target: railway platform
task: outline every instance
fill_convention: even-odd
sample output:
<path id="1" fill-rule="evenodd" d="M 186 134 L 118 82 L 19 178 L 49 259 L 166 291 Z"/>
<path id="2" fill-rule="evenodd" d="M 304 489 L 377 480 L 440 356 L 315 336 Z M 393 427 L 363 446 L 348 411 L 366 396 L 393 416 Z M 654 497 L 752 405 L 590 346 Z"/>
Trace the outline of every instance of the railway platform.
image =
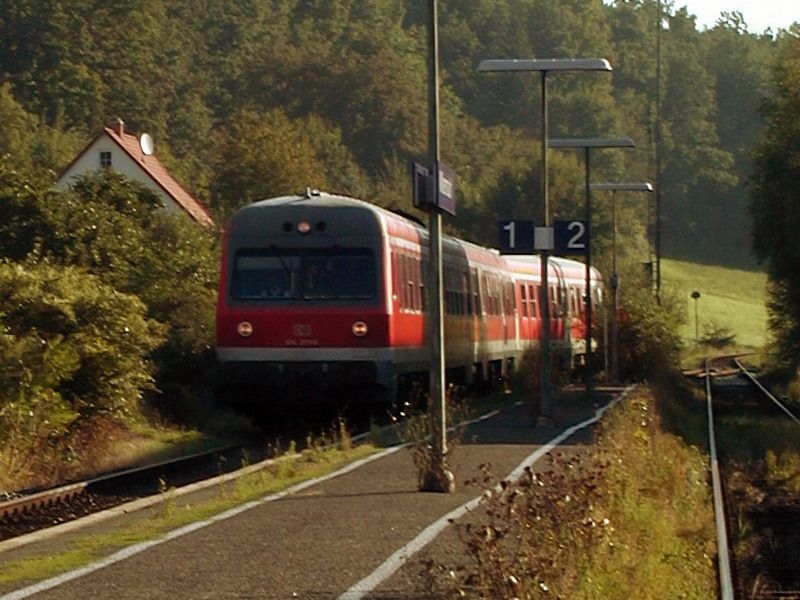
<path id="1" fill-rule="evenodd" d="M 456 477 L 455 494 L 424 493 L 417 491 L 417 475 L 409 449 L 392 448 L 322 479 L 296 486 L 286 493 L 265 498 L 201 522 L 190 524 L 165 536 L 132 545 L 49 580 L 0 583 L 0 600 L 22 599 L 149 598 L 191 599 L 210 598 L 347 598 L 425 598 L 424 563 L 427 557 L 442 561 L 459 551 L 449 519 L 458 519 L 476 507 L 484 490 L 464 482 L 481 476 L 481 465 L 491 465 L 491 472 L 501 479 L 527 463 L 535 470 L 547 465 L 540 458 L 556 447 L 565 454 L 583 451 L 591 441 L 592 426 L 604 409 L 622 390 L 610 388 L 597 390 L 597 402 L 556 416 L 554 428 L 535 427 L 523 405 L 510 406 L 469 426 L 451 454 L 450 465 Z M 0 562 L 56 554 L 76 539 L 77 532 L 43 539 L 0 554 Z M 104 535 L 122 523 L 148 518 L 146 509 L 82 529 L 80 535 Z"/>

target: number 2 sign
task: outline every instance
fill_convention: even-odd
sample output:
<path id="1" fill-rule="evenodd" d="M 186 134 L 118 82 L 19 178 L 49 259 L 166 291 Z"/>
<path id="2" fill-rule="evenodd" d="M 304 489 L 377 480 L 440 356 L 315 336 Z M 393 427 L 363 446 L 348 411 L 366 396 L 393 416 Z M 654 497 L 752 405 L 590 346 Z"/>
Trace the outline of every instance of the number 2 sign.
<path id="1" fill-rule="evenodd" d="M 588 252 L 589 244 L 589 240 L 588 229 L 586 221 L 578 220 L 555 220 L 554 225 L 555 249 L 557 253 L 564 254 L 583 254 Z"/>

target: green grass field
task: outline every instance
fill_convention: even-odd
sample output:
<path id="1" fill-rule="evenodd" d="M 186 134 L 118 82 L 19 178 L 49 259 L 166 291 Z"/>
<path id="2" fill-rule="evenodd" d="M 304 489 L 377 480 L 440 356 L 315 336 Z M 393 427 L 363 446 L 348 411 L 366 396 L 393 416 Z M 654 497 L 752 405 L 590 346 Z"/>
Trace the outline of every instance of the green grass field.
<path id="1" fill-rule="evenodd" d="M 680 298 L 686 298 L 686 323 L 681 333 L 689 346 L 695 341 L 695 301 L 691 296 L 693 291 L 699 292 L 700 296 L 696 303 L 700 340 L 710 329 L 723 329 L 735 336 L 735 346 L 754 349 L 762 347 L 768 340 L 766 303 L 766 275 L 761 272 L 733 269 L 672 260 L 662 260 L 661 267 L 663 290 L 674 292 Z"/>

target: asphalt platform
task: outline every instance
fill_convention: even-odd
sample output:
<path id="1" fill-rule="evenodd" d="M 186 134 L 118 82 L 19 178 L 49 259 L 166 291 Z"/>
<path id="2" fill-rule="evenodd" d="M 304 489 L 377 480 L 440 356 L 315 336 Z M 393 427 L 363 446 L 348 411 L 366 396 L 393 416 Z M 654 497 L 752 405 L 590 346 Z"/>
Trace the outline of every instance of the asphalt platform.
<path id="1" fill-rule="evenodd" d="M 466 510 L 475 508 L 484 489 L 467 481 L 481 476 L 481 465 L 489 465 L 492 473 L 502 479 L 527 462 L 535 469 L 546 466 L 544 455 L 556 445 L 561 453 L 579 452 L 592 442 L 592 426 L 602 409 L 620 390 L 598 390 L 597 403 L 581 405 L 567 413 L 554 409 L 554 424 L 538 428 L 522 405 L 511 406 L 470 426 L 453 449 L 450 464 L 456 478 L 455 494 L 427 493 L 417 491 L 417 475 L 409 448 L 393 449 L 318 481 L 296 486 L 287 494 L 270 497 L 227 512 L 215 519 L 187 526 L 162 538 L 129 547 L 76 571 L 51 579 L 0 584 L 0 600 L 24 598 L 51 599 L 228 599 L 427 598 L 421 564 L 425 556 L 436 558 L 458 551 L 448 519 L 460 519 Z M 148 510 L 139 510 L 58 536 L 44 536 L 38 541 L 0 551 L 0 563 L 60 552 L 77 538 L 95 530 L 99 533 L 146 518 Z"/>

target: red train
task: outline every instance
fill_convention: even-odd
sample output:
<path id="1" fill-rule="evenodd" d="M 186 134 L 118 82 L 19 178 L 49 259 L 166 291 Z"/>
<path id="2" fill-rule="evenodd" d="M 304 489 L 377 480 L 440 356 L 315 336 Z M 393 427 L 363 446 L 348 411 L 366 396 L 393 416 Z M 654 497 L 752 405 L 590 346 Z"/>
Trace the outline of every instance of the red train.
<path id="1" fill-rule="evenodd" d="M 223 248 L 217 318 L 217 354 L 222 380 L 234 384 L 269 384 L 297 389 L 352 387 L 392 400 L 405 383 L 428 373 L 430 353 L 425 336 L 425 289 L 428 247 L 426 228 L 407 218 L 360 200 L 311 191 L 303 196 L 290 196 L 261 201 L 237 211 L 227 226 Z M 540 305 L 540 262 L 537 256 L 501 256 L 497 251 L 447 236 L 443 242 L 446 365 L 450 380 L 467 384 L 491 380 L 512 371 L 526 349 L 537 345 L 541 332 Z M 582 263 L 554 257 L 549 262 L 552 354 L 572 363 L 586 355 L 584 316 L 585 267 Z M 598 304 L 602 297 L 602 282 L 598 271 L 593 270 L 593 297 Z"/>

